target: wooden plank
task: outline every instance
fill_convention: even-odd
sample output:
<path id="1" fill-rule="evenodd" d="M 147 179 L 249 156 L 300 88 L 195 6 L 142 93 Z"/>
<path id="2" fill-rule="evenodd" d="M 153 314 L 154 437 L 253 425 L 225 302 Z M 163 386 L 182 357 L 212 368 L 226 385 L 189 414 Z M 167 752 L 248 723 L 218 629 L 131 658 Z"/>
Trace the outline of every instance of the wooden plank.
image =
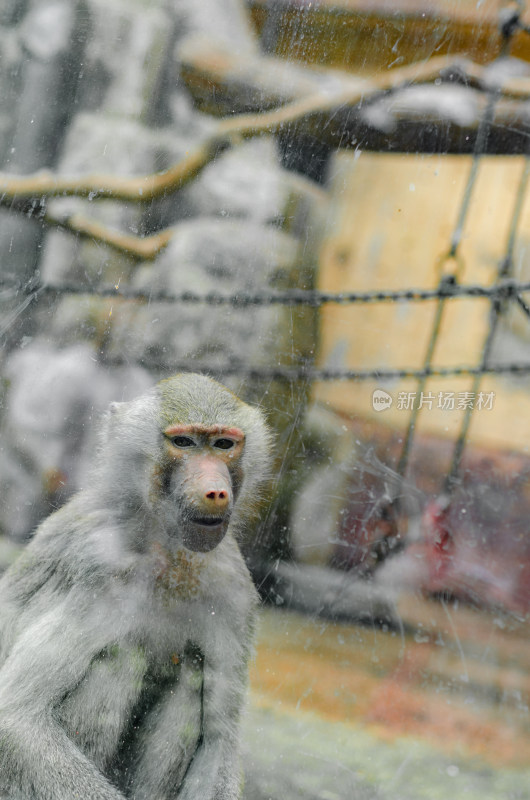
<path id="1" fill-rule="evenodd" d="M 468 156 L 410 156 L 380 155 L 363 152 L 357 157 L 342 152 L 334 157 L 331 189 L 333 201 L 328 234 L 321 251 L 319 288 L 324 291 L 341 292 L 378 289 L 431 288 L 437 286 L 440 264 L 448 250 L 472 161 Z M 326 306 L 321 311 L 320 365 L 356 369 L 422 369 L 436 301 L 420 303 L 384 303 L 372 305 Z M 489 285 L 494 281 L 498 265 L 504 256 L 517 187 L 525 164 L 522 158 L 482 158 L 459 253 L 462 259 L 461 282 Z M 487 446 L 527 450 L 530 440 L 530 403 L 527 390 L 504 377 L 486 376 L 480 389 L 495 393 L 493 410 L 482 409 L 474 414 L 469 440 Z M 418 385 L 411 379 L 384 383 L 376 380 L 359 383 L 347 382 L 320 383 L 315 387 L 314 398 L 344 413 L 378 421 L 402 431 L 408 425 L 409 411 L 398 407 L 399 392 L 414 392 Z M 432 366 L 478 365 L 488 325 L 489 301 L 482 299 L 448 300 Z M 434 396 L 433 408 L 424 407 L 417 430 L 453 439 L 458 435 L 464 410 L 443 410 L 437 407 L 438 393 L 452 391 L 455 395 L 472 389 L 471 377 L 429 379 L 425 390 Z M 530 227 L 530 202 L 526 199 L 520 224 L 521 239 L 514 263 L 522 263 Z M 395 398 L 392 407 L 381 413 L 372 409 L 372 393 L 377 387 L 386 390 Z M 504 359 L 513 360 L 509 346 Z"/>
<path id="2" fill-rule="evenodd" d="M 344 68 L 362 74 L 443 54 L 465 54 L 481 63 L 486 63 L 499 55 L 502 41 L 498 28 L 499 4 L 496 0 L 448 2 L 444 0 L 329 0 L 302 4 L 289 0 L 279 3 L 268 0 L 248 0 L 257 31 L 263 33 L 267 25 L 276 27 L 273 52 L 283 57 L 310 63 Z M 530 36 L 518 32 L 513 41 L 512 55 L 530 61 Z M 269 16 L 272 10 L 276 15 L 275 20 Z"/>

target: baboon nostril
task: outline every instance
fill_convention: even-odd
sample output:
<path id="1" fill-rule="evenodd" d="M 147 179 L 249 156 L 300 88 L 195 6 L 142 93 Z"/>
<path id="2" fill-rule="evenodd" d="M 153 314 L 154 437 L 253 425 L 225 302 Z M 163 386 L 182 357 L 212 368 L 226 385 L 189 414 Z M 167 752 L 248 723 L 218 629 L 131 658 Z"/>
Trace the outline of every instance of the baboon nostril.
<path id="1" fill-rule="evenodd" d="M 228 491 L 224 490 L 215 491 L 217 490 L 211 490 L 204 495 L 207 499 L 216 503 L 225 503 L 228 499 Z"/>

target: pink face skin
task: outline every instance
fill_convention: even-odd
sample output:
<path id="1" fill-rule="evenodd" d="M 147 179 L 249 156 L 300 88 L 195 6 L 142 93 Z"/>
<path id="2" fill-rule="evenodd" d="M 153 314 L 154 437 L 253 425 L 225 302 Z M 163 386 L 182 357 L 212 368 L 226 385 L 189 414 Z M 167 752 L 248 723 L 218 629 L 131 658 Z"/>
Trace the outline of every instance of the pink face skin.
<path id="1" fill-rule="evenodd" d="M 234 502 L 233 479 L 243 450 L 245 438 L 240 428 L 217 425 L 211 426 L 178 424 L 168 427 L 164 432 L 166 439 L 166 453 L 173 462 L 178 462 L 184 496 L 188 513 L 182 527 L 183 545 L 193 551 L 207 552 L 215 548 L 226 534 Z"/>

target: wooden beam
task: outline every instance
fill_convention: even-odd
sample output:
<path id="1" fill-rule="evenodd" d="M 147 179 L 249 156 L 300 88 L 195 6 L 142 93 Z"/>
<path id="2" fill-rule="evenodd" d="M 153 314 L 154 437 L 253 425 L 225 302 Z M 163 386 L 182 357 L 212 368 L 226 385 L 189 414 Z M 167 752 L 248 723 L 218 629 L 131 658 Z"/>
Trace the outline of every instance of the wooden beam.
<path id="1" fill-rule="evenodd" d="M 269 50 L 285 58 L 350 70 L 360 74 L 366 74 L 438 55 L 464 55 L 479 63 L 487 63 L 499 55 L 502 43 L 499 27 L 499 11 L 502 7 L 497 0 L 461 0 L 457 3 L 449 3 L 445 0 L 321 0 L 311 3 L 301 3 L 296 0 L 247 0 L 257 32 L 266 36 Z M 513 38 L 512 55 L 530 61 L 530 36 L 518 32 Z"/>

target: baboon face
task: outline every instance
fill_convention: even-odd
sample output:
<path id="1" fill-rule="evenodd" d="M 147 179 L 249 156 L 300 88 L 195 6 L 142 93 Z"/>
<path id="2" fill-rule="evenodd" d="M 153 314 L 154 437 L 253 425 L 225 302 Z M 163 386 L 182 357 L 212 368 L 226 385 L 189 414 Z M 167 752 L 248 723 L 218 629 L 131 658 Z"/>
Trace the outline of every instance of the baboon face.
<path id="1" fill-rule="evenodd" d="M 186 424 L 174 424 L 164 429 L 164 443 L 162 464 L 156 475 L 156 489 L 167 514 L 174 513 L 179 535 L 184 546 L 193 551 L 207 552 L 216 547 L 226 534 L 242 478 L 241 457 L 244 449 L 245 437 L 243 431 L 237 427 L 218 425 Z"/>

